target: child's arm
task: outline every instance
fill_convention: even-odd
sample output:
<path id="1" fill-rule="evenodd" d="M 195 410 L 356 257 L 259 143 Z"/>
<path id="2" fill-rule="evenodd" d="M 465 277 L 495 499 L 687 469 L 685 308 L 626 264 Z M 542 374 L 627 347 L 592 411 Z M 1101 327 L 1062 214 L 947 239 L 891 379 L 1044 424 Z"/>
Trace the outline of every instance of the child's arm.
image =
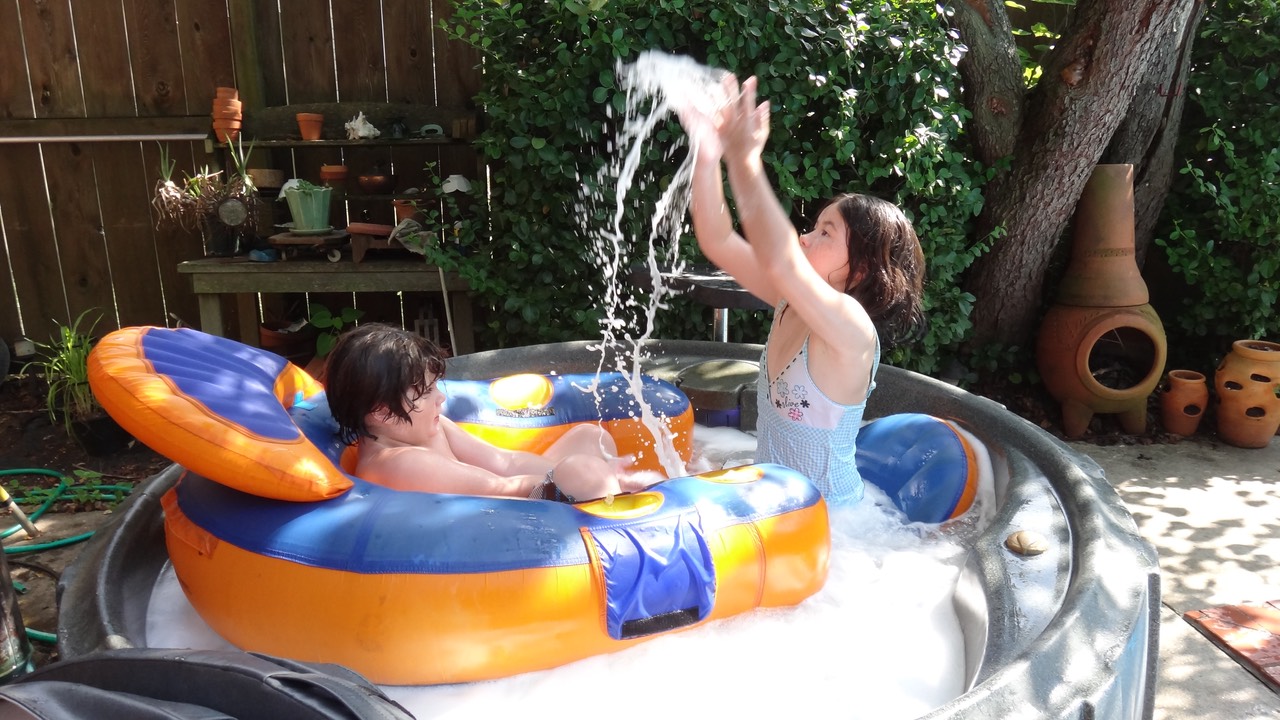
<path id="1" fill-rule="evenodd" d="M 776 305 L 781 296 L 762 269 L 750 244 L 734 230 L 725 195 L 721 168 L 722 146 L 718 131 L 718 117 L 709 117 L 693 108 L 685 108 L 680 111 L 680 119 L 689 136 L 695 158 L 691 183 L 692 197 L 690 211 L 696 238 L 703 253 L 712 263 L 732 276 L 740 285 L 770 306 Z"/>
<path id="2" fill-rule="evenodd" d="M 753 76 L 744 82 L 741 93 L 730 93 L 739 100 L 730 104 L 724 112 L 725 122 L 720 131 L 731 188 L 737 201 L 741 224 L 759 266 L 769 282 L 805 320 L 811 331 L 839 354 L 847 352 L 865 355 L 866 344 L 856 340 L 874 337 L 870 319 L 860 305 L 848 295 L 830 285 L 812 266 L 800 247 L 798 235 L 773 191 L 766 175 L 761 155 L 769 130 L 769 102 L 756 104 L 756 80 Z"/>

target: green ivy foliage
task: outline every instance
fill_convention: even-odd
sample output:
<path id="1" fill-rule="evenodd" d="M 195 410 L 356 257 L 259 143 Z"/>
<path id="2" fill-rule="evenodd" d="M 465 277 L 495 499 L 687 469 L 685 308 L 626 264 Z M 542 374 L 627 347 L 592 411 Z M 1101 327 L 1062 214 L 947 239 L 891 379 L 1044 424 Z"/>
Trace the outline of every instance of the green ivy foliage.
<path id="1" fill-rule="evenodd" d="M 951 11 L 932 2 L 822 2 L 815 0 L 764 0 L 754 3 L 683 0 L 605 0 L 550 2 L 456 0 L 453 16 L 444 26 L 451 36 L 477 48 L 483 56 L 485 83 L 477 99 L 487 120 L 476 145 L 491 165 L 490 204 L 484 205 L 480 184 L 457 233 L 465 253 L 428 248 L 428 258 L 464 275 L 490 309 L 491 339 L 501 346 L 600 337 L 601 272 L 587 254 L 587 229 L 608 223 L 614 208 L 581 203 L 582 188 L 597 184 L 626 101 L 614 68 L 651 49 L 690 56 L 707 65 L 760 77 L 760 95 L 772 102 L 772 131 L 765 159 L 781 198 L 799 228 L 806 229 L 820 201 L 844 191 L 869 192 L 899 203 L 913 220 L 929 261 L 925 303 L 931 324 L 922 341 L 886 356 L 889 362 L 925 372 L 934 371 L 967 335 L 973 297 L 959 289 L 959 276 L 986 247 L 968 239 L 990 172 L 967 157 L 961 135 L 966 118 L 956 66 L 962 50 L 944 15 Z M 649 208 L 684 156 L 683 132 L 674 119 L 659 129 L 641 164 L 648 182 L 632 191 Z M 658 319 L 660 337 L 707 338 L 712 312 L 677 297 Z M 735 314 L 734 340 L 762 341 L 767 327 L 765 313 Z M 649 216 L 631 211 L 623 218 L 624 236 L 646 238 Z M 681 256 L 698 262 L 696 246 L 686 222 Z"/>
<path id="2" fill-rule="evenodd" d="M 1275 0 L 1220 0 L 1212 5 L 1201 25 L 1192 50 L 1192 67 L 1178 155 L 1187 159 L 1171 189 L 1156 242 L 1163 249 L 1169 266 L 1186 282 L 1177 311 L 1164 313 L 1171 353 L 1197 353 L 1210 356 L 1178 358 L 1192 367 L 1209 367 L 1238 339 L 1280 336 L 1280 316 L 1274 310 L 1280 285 L 1280 5 Z"/>

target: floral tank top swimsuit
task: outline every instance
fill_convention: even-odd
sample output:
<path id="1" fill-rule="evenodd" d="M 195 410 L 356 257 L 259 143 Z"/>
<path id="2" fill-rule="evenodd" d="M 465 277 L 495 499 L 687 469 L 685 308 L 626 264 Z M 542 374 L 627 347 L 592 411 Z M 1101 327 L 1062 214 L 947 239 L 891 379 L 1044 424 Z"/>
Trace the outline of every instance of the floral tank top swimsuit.
<path id="1" fill-rule="evenodd" d="M 757 462 L 781 464 L 793 468 L 811 479 L 829 504 L 858 502 L 864 494 L 863 482 L 855 464 L 856 441 L 866 406 L 866 399 L 854 406 L 835 403 L 818 389 L 809 372 L 808 363 L 809 338 L 806 337 L 801 349 L 771 383 L 773 374 L 768 366 L 768 344 L 762 354 L 760 378 L 757 383 Z M 875 387 L 875 378 L 880 358 L 878 334 L 867 397 Z M 785 300 L 778 305 L 777 313 L 785 307 Z"/>

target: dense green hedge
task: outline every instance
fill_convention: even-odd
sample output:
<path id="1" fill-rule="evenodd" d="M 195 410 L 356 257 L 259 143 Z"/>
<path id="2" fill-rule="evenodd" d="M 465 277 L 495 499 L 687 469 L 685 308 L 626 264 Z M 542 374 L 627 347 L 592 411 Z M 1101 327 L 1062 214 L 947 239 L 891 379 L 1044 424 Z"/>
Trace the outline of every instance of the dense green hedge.
<path id="1" fill-rule="evenodd" d="M 488 0 L 458 0 L 446 30 L 481 50 L 486 84 L 477 99 L 487 120 L 476 145 L 491 164 L 492 206 L 484 208 L 477 193 L 466 213 L 445 212 L 446 224 L 462 217 L 457 234 L 464 253 L 430 251 L 431 259 L 468 277 L 482 301 L 490 306 L 488 342 L 505 345 L 599 337 L 600 272 L 586 255 L 587 239 L 613 209 L 581 205 L 581 187 L 597 178 L 625 99 L 615 80 L 615 66 L 651 48 L 687 56 L 712 66 L 760 77 L 761 94 L 773 103 L 773 131 L 765 157 L 783 200 L 802 229 L 817 202 L 841 191 L 868 191 L 899 202 L 913 219 L 929 260 L 926 306 L 931 325 L 923 341 L 888 356 L 893 363 L 930 373 L 967 334 L 972 297 L 958 289 L 958 276 L 978 254 L 968 238 L 988 172 L 967 158 L 958 137 L 967 115 L 959 100 L 958 43 L 934 2 L 854 2 L 843 8 L 824 2 L 800 0 L 736 3 L 659 0 L 505 3 Z M 651 178 L 641 193 L 650 204 L 684 154 L 665 155 L 684 135 L 674 120 L 661 129 L 643 164 Z M 659 319 L 659 336 L 707 338 L 711 311 L 676 298 Z M 760 312 L 753 318 L 736 317 L 733 340 L 762 341 L 766 325 Z M 631 212 L 623 220 L 626 237 L 646 238 L 647 212 Z M 682 245 L 687 256 L 697 252 L 690 234 Z"/>
<path id="2" fill-rule="evenodd" d="M 1280 285 L 1280 5 L 1274 0 L 1218 0 L 1208 11 L 1194 43 L 1186 109 L 1178 152 L 1185 162 L 1171 189 L 1157 240 L 1169 265 L 1186 283 L 1175 311 L 1161 313 L 1170 339 L 1170 360 L 1184 366 L 1208 369 L 1229 350 L 1233 340 L 1247 338 L 1280 339 L 1280 315 L 1274 310 Z"/>

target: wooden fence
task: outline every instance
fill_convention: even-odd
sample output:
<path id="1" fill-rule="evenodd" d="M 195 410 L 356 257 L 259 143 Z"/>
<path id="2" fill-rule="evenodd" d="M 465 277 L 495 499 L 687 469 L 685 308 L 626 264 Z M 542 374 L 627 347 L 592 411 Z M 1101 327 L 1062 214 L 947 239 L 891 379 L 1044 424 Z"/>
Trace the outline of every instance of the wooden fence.
<path id="1" fill-rule="evenodd" d="M 435 107 L 447 116 L 476 114 L 470 105 L 480 81 L 477 56 L 469 47 L 446 39 L 438 23 L 449 13 L 449 0 L 119 0 L 7 0 L 0 3 L 0 270 L 0 336 L 11 345 L 20 334 L 39 341 L 86 310 L 103 314 L 99 330 L 134 324 L 173 325 L 177 317 L 195 325 L 198 310 L 188 281 L 176 272 L 177 263 L 204 255 L 201 236 L 159 224 L 150 202 L 158 179 L 162 143 L 177 162 L 177 174 L 225 163 L 224 153 L 212 142 L 209 110 L 217 86 L 239 87 L 247 129 L 255 112 L 277 106 L 324 103 L 382 103 Z M 370 150 L 330 147 L 317 149 L 279 148 L 255 151 L 252 165 L 285 169 L 286 175 L 318 180 L 319 164 L 346 161 L 354 176 L 375 159 Z M 424 182 L 423 163 L 438 161 L 446 172 L 477 165 L 474 153 L 466 146 L 378 148 L 377 161 L 393 163 L 403 187 Z M 364 217 L 353 205 L 350 220 Z"/>

